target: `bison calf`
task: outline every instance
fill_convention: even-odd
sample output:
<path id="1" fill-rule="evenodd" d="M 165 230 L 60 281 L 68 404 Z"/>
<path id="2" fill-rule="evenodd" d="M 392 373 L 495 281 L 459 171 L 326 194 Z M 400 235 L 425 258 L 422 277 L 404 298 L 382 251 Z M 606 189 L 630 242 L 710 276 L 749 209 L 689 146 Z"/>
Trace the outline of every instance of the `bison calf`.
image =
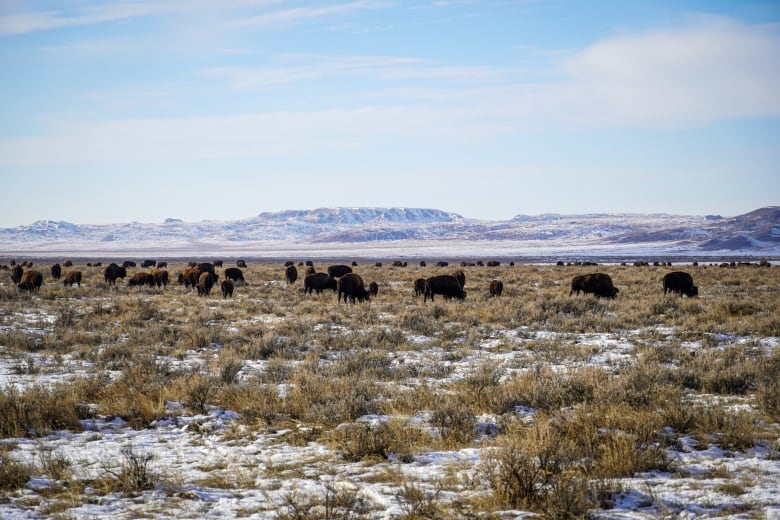
<path id="1" fill-rule="evenodd" d="M 223 298 L 227 298 L 228 296 L 232 297 L 234 288 L 234 282 L 229 279 L 225 279 L 221 284 L 221 289 Z"/>

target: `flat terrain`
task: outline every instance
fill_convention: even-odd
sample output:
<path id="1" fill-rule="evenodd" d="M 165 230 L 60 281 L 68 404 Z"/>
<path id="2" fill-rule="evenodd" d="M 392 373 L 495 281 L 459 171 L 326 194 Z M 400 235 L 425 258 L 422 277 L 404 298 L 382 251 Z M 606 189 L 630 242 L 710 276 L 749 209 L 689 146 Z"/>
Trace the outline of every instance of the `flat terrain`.
<path id="1" fill-rule="evenodd" d="M 335 293 L 304 294 L 302 265 L 296 282 L 288 286 L 281 262 L 251 262 L 242 270 L 247 282 L 226 299 L 219 291 L 225 268 L 215 269 L 220 279 L 208 297 L 175 282 L 186 263 L 168 264 L 168 287 L 129 287 L 128 279 L 143 268 L 135 267 L 114 288 L 105 282 L 102 269 L 80 261 L 62 271 L 81 270 L 82 286 L 64 286 L 49 275 L 52 262 L 35 261 L 45 280 L 39 292 L 21 292 L 12 284 L 9 271 L 0 271 L 0 515 L 4 518 L 182 518 L 223 517 L 297 519 L 352 518 L 522 518 L 536 514 L 554 518 L 777 518 L 780 510 L 780 268 L 748 266 L 586 266 L 527 265 L 420 267 L 361 262 L 353 270 L 380 290 L 368 303 L 337 303 Z M 463 269 L 466 300 L 415 297 L 413 280 Z M 592 272 L 608 273 L 619 291 L 615 300 L 568 294 L 572 276 Z M 661 278 L 672 270 L 689 271 L 700 290 L 698 299 L 663 294 Z M 504 282 L 503 296 L 489 298 L 488 285 L 495 278 Z M 315 261 L 316 271 L 326 271 L 328 263 Z"/>

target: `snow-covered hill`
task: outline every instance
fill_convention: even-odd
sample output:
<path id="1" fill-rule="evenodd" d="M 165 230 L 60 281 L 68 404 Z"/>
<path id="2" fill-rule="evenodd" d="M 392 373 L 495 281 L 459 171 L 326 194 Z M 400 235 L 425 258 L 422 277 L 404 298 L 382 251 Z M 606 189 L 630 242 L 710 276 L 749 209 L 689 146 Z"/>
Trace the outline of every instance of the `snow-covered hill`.
<path id="1" fill-rule="evenodd" d="M 471 249 L 498 254 L 503 251 L 521 255 L 526 250 L 618 252 L 635 250 L 674 254 L 700 254 L 730 252 L 734 254 L 780 256 L 780 207 L 768 207 L 735 217 L 652 214 L 520 215 L 505 221 L 478 220 L 434 209 L 410 208 L 362 208 L 324 208 L 262 213 L 254 217 L 240 220 L 187 222 L 170 217 L 160 224 L 135 222 L 97 225 L 79 225 L 66 222 L 47 220 L 13 228 L 0 229 L 0 254 L 62 252 L 136 251 L 169 252 L 238 253 L 275 251 L 290 247 L 328 250 L 341 247 L 362 250 L 396 250 L 395 256 L 410 249 L 441 250 L 464 254 Z"/>

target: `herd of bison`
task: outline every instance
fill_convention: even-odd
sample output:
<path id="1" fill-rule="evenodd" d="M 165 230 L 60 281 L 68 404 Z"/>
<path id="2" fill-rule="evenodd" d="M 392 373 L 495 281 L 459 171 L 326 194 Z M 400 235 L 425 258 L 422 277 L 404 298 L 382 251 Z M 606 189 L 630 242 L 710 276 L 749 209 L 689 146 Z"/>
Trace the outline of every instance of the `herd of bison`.
<path id="1" fill-rule="evenodd" d="M 367 302 L 378 294 L 379 286 L 375 281 L 366 284 L 361 276 L 352 270 L 358 263 L 329 265 L 326 272 L 316 272 L 312 261 L 296 263 L 289 261 L 284 264 L 284 274 L 287 285 L 292 285 L 298 280 L 301 269 L 304 294 L 321 293 L 327 290 L 337 291 L 337 302 Z M 215 268 L 222 268 L 224 262 L 218 260 L 211 262 L 189 262 L 187 267 L 176 275 L 176 282 L 190 290 L 196 290 L 199 296 L 208 296 L 218 283 L 223 297 L 232 297 L 235 287 L 246 284 L 242 268 L 246 268 L 245 260 L 238 260 L 235 267 L 224 268 L 221 284 Z M 128 275 L 128 270 L 137 266 L 136 262 L 111 263 L 104 267 L 99 263 L 89 263 L 88 266 L 101 268 L 107 286 L 116 286 L 118 280 L 127 280 L 128 286 L 165 288 L 172 281 L 165 261 L 144 260 L 140 268 L 149 269 Z M 446 299 L 464 300 L 467 294 L 465 290 L 465 274 L 462 268 L 450 273 L 415 279 L 413 289 L 416 296 L 423 295 L 424 302 L 438 294 Z M 599 298 L 615 298 L 619 292 L 609 275 L 599 272 L 574 276 L 571 281 L 569 295 L 592 294 Z M 12 282 L 22 291 L 34 292 L 39 290 L 43 282 L 43 274 L 29 261 L 18 263 L 12 260 L 9 265 L 0 265 L 0 269 L 10 270 Z M 682 271 L 672 271 L 663 276 L 662 285 L 664 294 L 670 293 L 690 297 L 698 297 L 698 289 L 689 273 Z M 81 285 L 82 271 L 73 268 L 73 262 L 66 261 L 61 265 L 57 262 L 49 268 L 52 279 L 62 280 L 65 286 Z M 492 279 L 487 287 L 489 296 L 500 297 L 503 291 L 503 282 L 499 279 Z M 406 262 L 395 261 L 392 266 L 406 267 Z M 461 262 L 461 267 L 486 264 Z M 497 261 L 489 261 L 486 265 L 495 267 L 501 264 Z M 757 266 L 770 267 L 770 263 L 763 260 Z M 446 268 L 448 262 L 438 262 L 436 266 Z M 598 265 L 593 263 L 584 263 L 578 265 Z M 420 262 L 420 267 L 426 267 L 425 262 Z M 375 266 L 382 267 L 378 261 Z"/>

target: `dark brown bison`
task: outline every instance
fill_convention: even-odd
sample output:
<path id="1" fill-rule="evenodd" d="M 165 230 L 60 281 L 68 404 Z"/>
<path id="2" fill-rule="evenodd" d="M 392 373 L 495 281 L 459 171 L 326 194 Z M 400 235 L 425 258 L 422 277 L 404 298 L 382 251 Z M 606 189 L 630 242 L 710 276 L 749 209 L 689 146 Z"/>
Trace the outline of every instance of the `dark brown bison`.
<path id="1" fill-rule="evenodd" d="M 134 274 L 128 281 L 128 285 L 132 287 L 135 286 L 141 286 L 146 285 L 153 288 L 156 284 L 156 282 L 154 277 L 155 276 L 148 272 L 139 272 Z"/>
<path id="2" fill-rule="evenodd" d="M 314 291 L 318 294 L 327 289 L 335 291 L 337 290 L 337 283 L 336 279 L 326 273 L 314 273 L 304 277 L 304 292 L 310 294 Z"/>
<path id="3" fill-rule="evenodd" d="M 491 280 L 489 287 L 489 293 L 490 297 L 501 297 L 503 290 L 503 282 L 500 280 Z"/>
<path id="4" fill-rule="evenodd" d="M 150 274 L 154 277 L 156 287 L 167 287 L 169 280 L 169 275 L 168 270 L 162 269 L 158 268 L 150 270 Z M 158 267 L 160 264 L 158 262 Z"/>
<path id="5" fill-rule="evenodd" d="M 196 288 L 199 296 L 208 296 L 215 283 L 218 281 L 218 276 L 212 273 L 208 272 L 201 272 L 199 276 L 198 281 Z"/>
<path id="6" fill-rule="evenodd" d="M 50 268 L 52 278 L 56 279 L 54 280 L 59 280 L 62 274 L 62 269 L 60 265 L 61 264 L 56 263 Z"/>
<path id="7" fill-rule="evenodd" d="M 433 302 L 435 294 L 440 294 L 446 299 L 456 298 L 462 300 L 466 298 L 466 293 L 463 289 L 463 286 L 455 276 L 451 275 L 438 275 L 427 279 L 424 295 L 424 303 L 429 297 Z"/>
<path id="8" fill-rule="evenodd" d="M 415 296 L 417 296 L 421 295 L 425 293 L 426 279 L 422 278 L 417 278 L 414 282 L 414 286 Z"/>
<path id="9" fill-rule="evenodd" d="M 224 279 L 221 284 L 221 289 L 223 298 L 227 298 L 228 296 L 232 297 L 234 288 L 234 282 L 229 279 Z"/>
<path id="10" fill-rule="evenodd" d="M 110 285 L 116 285 L 116 280 L 119 278 L 124 279 L 127 275 L 125 267 L 117 265 L 116 263 L 110 263 L 104 270 L 104 280 Z"/>
<path id="11" fill-rule="evenodd" d="M 315 273 L 316 271 L 315 267 L 313 266 L 307 266 L 304 273 L 304 276 L 308 276 Z"/>
<path id="12" fill-rule="evenodd" d="M 486 262 L 486 266 L 489 267 L 496 267 L 500 266 L 500 262 L 495 260 L 491 260 Z"/>
<path id="13" fill-rule="evenodd" d="M 82 272 L 73 270 L 66 272 L 63 283 L 63 286 L 67 285 L 71 287 L 75 282 L 80 288 L 80 284 L 82 280 Z"/>
<path id="14" fill-rule="evenodd" d="M 196 265 L 197 268 L 201 273 L 206 272 L 216 275 L 215 269 L 215 265 L 212 263 L 205 262 L 201 262 Z"/>
<path id="15" fill-rule="evenodd" d="M 373 281 L 369 283 L 368 290 L 369 293 L 372 298 L 377 296 L 379 288 L 378 283 L 374 281 Z"/>
<path id="16" fill-rule="evenodd" d="M 615 288 L 609 275 L 602 273 L 594 273 L 590 274 L 574 276 L 571 282 L 570 296 L 575 293 L 578 295 L 581 291 L 587 294 L 594 294 L 596 297 L 615 298 L 619 290 Z"/>
<path id="17" fill-rule="evenodd" d="M 352 273 L 352 269 L 350 266 L 341 264 L 342 265 L 332 265 L 327 268 L 328 274 L 334 278 L 339 278 L 349 273 Z"/>
<path id="18" fill-rule="evenodd" d="M 11 270 L 11 279 L 14 284 L 20 284 L 24 271 L 24 269 L 19 265 L 14 265 Z"/>
<path id="19" fill-rule="evenodd" d="M 63 267 L 71 267 L 73 265 L 72 262 L 73 261 L 67 260 L 63 262 Z"/>
<path id="20" fill-rule="evenodd" d="M 348 273 L 337 279 L 337 286 L 338 290 L 337 299 L 340 303 L 343 293 L 343 299 L 346 304 L 348 296 L 353 304 L 356 300 L 360 302 L 369 300 L 370 296 L 367 290 L 366 290 L 364 282 L 361 276 L 355 273 Z"/>
<path id="21" fill-rule="evenodd" d="M 136 262 L 132 261 L 124 261 L 123 263 L 123 267 L 128 268 L 132 267 L 136 267 Z"/>
<path id="22" fill-rule="evenodd" d="M 239 285 L 245 285 L 246 283 L 243 273 L 240 268 L 232 267 L 224 270 L 224 277 L 234 282 Z"/>
<path id="23" fill-rule="evenodd" d="M 285 270 L 285 276 L 287 284 L 288 285 L 292 284 L 296 281 L 298 277 L 298 273 L 295 265 L 288 265 Z"/>
<path id="24" fill-rule="evenodd" d="M 446 267 L 450 264 L 446 261 L 439 261 L 435 264 L 439 267 Z"/>
<path id="25" fill-rule="evenodd" d="M 694 297 L 698 296 L 698 287 L 693 284 L 693 279 L 689 273 L 680 271 L 670 272 L 663 277 L 664 294 L 668 292 L 676 293 L 680 296 L 685 295 L 689 297 Z"/>
<path id="26" fill-rule="evenodd" d="M 158 263 L 154 260 L 147 259 L 142 262 L 141 267 L 144 268 L 155 267 L 157 264 Z"/>
<path id="27" fill-rule="evenodd" d="M 223 260 L 215 259 L 212 263 L 214 267 L 223 267 Z"/>
<path id="28" fill-rule="evenodd" d="M 41 286 L 43 281 L 43 277 L 39 271 L 30 269 L 30 270 L 24 271 L 18 284 L 17 285 L 20 290 L 25 290 L 31 292 L 38 291 Z"/>
<path id="29" fill-rule="evenodd" d="M 239 268 L 247 268 L 246 260 L 240 259 L 238 261 L 237 259 L 236 266 Z"/>
<path id="30" fill-rule="evenodd" d="M 158 261 L 156 267 L 160 269 L 165 268 L 167 268 L 167 261 Z"/>

